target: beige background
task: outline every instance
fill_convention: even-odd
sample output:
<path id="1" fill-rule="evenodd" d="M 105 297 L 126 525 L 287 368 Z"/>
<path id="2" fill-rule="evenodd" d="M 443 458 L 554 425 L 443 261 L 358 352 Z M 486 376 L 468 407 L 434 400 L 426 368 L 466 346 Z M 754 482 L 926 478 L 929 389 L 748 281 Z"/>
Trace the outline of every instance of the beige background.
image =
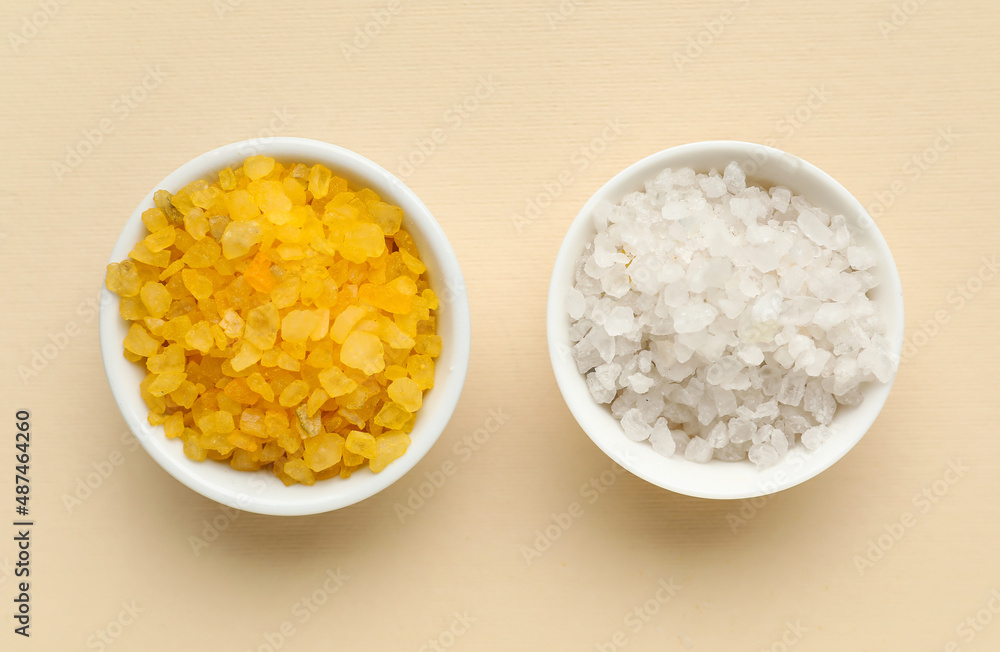
<path id="1" fill-rule="evenodd" d="M 1000 589 L 996 367 L 1000 282 L 975 280 L 982 258 L 1000 250 L 996 192 L 1000 79 L 999 17 L 994 2 L 690 2 L 682 3 L 512 2 L 265 2 L 261 0 L 159 3 L 25 1 L 4 3 L 1 44 L 0 269 L 4 283 L 2 418 L 11 426 L 16 408 L 33 413 L 33 638 L 12 635 L 12 434 L 0 441 L 1 649 L 100 649 L 99 632 L 115 635 L 109 650 L 266 650 L 286 620 L 295 631 L 280 649 L 419 650 L 430 641 L 458 650 L 634 650 L 828 650 L 997 650 L 1000 624 L 961 625 L 968 617 L 990 619 L 991 590 Z M 217 145 L 271 133 L 312 137 L 340 144 L 401 173 L 443 223 L 467 275 L 474 327 L 472 361 L 463 400 L 440 442 L 409 476 L 365 503 L 326 515 L 288 519 L 227 512 L 172 480 L 128 437 L 104 379 L 92 310 L 112 243 L 139 199 L 175 166 Z M 826 169 L 874 211 L 903 277 L 911 351 L 879 421 L 855 450 L 823 476 L 759 504 L 697 500 L 664 492 L 626 473 L 591 503 L 580 487 L 611 467 L 565 409 L 550 371 L 544 336 L 544 309 L 550 268 L 566 226 L 591 193 L 627 164 L 660 149 L 690 141 L 727 138 L 773 143 Z M 583 514 L 529 565 L 523 551 L 574 502 Z M 450 462 L 456 470 L 415 513 L 401 522 L 395 507 Z M 502 427 L 469 456 L 458 442 L 486 424 L 491 409 L 506 417 Z M 67 507 L 66 497 L 108 460 L 120 462 L 81 503 Z M 30 379 L 17 373 L 51 342 L 65 345 Z M 400 167 L 436 129 L 441 143 L 411 172 Z M 395 9 L 378 34 L 352 51 L 356 30 Z M 339 567 L 348 578 L 332 596 L 322 593 L 324 574 Z M 527 223 L 519 223 L 529 201 L 549 193 L 554 200 Z M 296 603 L 318 590 L 328 601 L 313 614 Z M 681 586 L 666 605 L 656 602 L 658 581 Z M 478 92 L 478 106 L 458 119 L 452 107 Z M 457 615 L 473 621 L 457 639 L 446 633 Z M 881 536 L 912 513 L 899 542 Z M 122 628 L 116 622 L 132 601 L 141 612 Z M 88 148 L 85 132 L 103 129 L 101 142 Z M 949 463 L 961 462 L 961 477 L 944 480 Z M 932 503 L 914 496 L 925 490 L 945 494 Z M 194 538 L 214 539 L 194 554 Z M 863 555 L 881 558 L 858 571 Z M 642 622 L 633 609 L 656 611 Z"/>

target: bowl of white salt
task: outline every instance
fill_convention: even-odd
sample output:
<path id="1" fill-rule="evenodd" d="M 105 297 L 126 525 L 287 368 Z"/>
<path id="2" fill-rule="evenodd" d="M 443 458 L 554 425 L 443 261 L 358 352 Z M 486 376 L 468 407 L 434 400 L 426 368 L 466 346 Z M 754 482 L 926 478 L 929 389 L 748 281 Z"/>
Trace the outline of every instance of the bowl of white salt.
<path id="1" fill-rule="evenodd" d="M 843 457 L 869 430 L 884 405 L 896 373 L 903 340 L 903 302 L 898 272 L 887 244 L 866 210 L 841 184 L 815 166 L 780 150 L 746 142 L 712 141 L 674 147 L 645 158 L 616 175 L 589 199 L 568 229 L 553 270 L 547 309 L 547 336 L 552 365 L 562 396 L 585 433 L 614 461 L 650 483 L 681 494 L 716 499 L 750 498 L 774 493 L 811 479 Z"/>

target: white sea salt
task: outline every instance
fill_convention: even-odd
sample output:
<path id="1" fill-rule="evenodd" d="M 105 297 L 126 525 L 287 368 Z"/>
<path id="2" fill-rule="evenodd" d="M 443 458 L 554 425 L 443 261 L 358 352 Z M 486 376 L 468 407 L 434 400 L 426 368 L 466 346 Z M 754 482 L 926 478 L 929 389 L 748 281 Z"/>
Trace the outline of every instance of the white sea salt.
<path id="1" fill-rule="evenodd" d="M 721 173 L 697 174 L 692 169 L 664 170 L 617 205 L 601 202 L 592 215 L 597 234 L 587 246 L 566 299 L 573 355 L 595 401 L 608 404 L 629 439 L 649 442 L 661 456 L 679 455 L 696 462 L 749 460 L 760 469 L 774 464 L 794 446 L 814 450 L 834 434 L 829 426 L 839 405 L 859 405 L 864 383 L 889 381 L 896 367 L 877 307 L 865 293 L 877 284 L 870 270 L 876 262 L 874 253 L 852 239 L 843 215 L 831 215 L 786 188 L 748 186 L 743 169 L 731 162 Z"/>

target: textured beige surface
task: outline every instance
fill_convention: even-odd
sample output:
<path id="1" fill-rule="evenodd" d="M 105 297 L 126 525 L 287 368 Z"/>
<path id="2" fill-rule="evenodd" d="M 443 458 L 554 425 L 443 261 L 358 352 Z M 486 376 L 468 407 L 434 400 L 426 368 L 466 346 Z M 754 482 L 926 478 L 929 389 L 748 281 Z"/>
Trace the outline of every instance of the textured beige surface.
<path id="1" fill-rule="evenodd" d="M 999 19 L 993 2 L 772 2 L 600 3 L 587 1 L 271 3 L 260 0 L 167 3 L 55 2 L 5 2 L 1 33 L 0 271 L 4 280 L 2 401 L 7 433 L 19 407 L 33 414 L 33 638 L 14 637 L 9 615 L 0 616 L 2 649 L 223 650 L 405 649 L 504 650 L 759 650 L 831 650 L 994 650 L 1000 647 L 1000 622 L 970 625 L 966 618 L 990 619 L 991 591 L 1000 588 L 996 329 L 1000 280 L 975 281 L 982 259 L 1000 253 L 996 194 Z M 438 445 L 407 478 L 365 503 L 326 515 L 285 520 L 226 511 L 175 482 L 129 439 L 104 380 L 92 310 L 112 243 L 138 200 L 177 164 L 220 144 L 271 133 L 319 138 L 356 150 L 406 177 L 448 232 L 468 279 L 474 327 L 472 363 L 462 403 Z M 610 176 L 644 155 L 675 144 L 721 137 L 772 143 L 827 169 L 872 210 L 897 260 L 906 299 L 908 341 L 914 344 L 880 419 L 855 451 L 817 479 L 758 504 L 703 501 L 669 494 L 627 475 L 604 474 L 611 465 L 573 421 L 553 382 L 543 335 L 548 275 L 564 230 L 586 198 Z M 0 440 L 0 562 L 13 560 L 13 436 Z M 397 515 L 425 476 L 453 471 L 413 515 Z M 525 552 L 563 512 L 571 526 L 528 564 Z M 108 459 L 119 464 L 70 510 L 66 498 Z M 52 340 L 66 345 L 30 379 L 17 372 Z M 493 412 L 504 419 L 501 428 L 471 446 L 465 442 Z M 0 613 L 11 614 L 14 581 L 3 563 Z M 377 14 L 391 17 L 367 43 L 355 35 Z M 326 602 L 314 612 L 299 601 L 315 593 Z M 99 144 L 88 147 L 85 133 L 103 129 Z M 946 476 L 950 463 L 968 468 Z"/>

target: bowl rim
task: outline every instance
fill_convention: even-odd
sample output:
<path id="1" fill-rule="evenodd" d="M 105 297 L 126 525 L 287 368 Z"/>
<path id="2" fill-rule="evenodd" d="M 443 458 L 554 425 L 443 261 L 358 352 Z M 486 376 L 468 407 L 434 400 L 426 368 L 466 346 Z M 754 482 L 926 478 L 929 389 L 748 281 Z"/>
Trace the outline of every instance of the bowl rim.
<path id="1" fill-rule="evenodd" d="M 579 380 L 583 378 L 571 356 L 560 350 L 568 340 L 564 302 L 578 254 L 577 239 L 582 233 L 585 247 L 590 231 L 597 232 L 591 217 L 595 206 L 604 199 L 617 203 L 628 191 L 619 195 L 615 191 L 639 171 L 649 169 L 648 179 L 667 167 L 694 167 L 698 173 L 707 172 L 696 165 L 664 162 L 682 157 L 730 154 L 729 160 L 736 161 L 746 170 L 747 164 L 761 161 L 773 159 L 816 178 L 825 188 L 836 194 L 865 225 L 880 266 L 884 264 L 890 287 L 880 284 L 880 289 L 893 295 L 899 307 L 893 316 L 896 328 L 887 323 L 886 337 L 893 347 L 892 354 L 899 362 L 904 339 L 903 329 L 904 311 L 901 282 L 891 251 L 873 219 L 857 198 L 833 177 L 815 165 L 797 156 L 771 146 L 736 140 L 712 140 L 687 143 L 660 150 L 629 165 L 614 175 L 589 197 L 568 227 L 553 264 L 546 307 L 546 335 L 550 360 L 560 393 L 574 418 L 592 442 L 617 464 L 649 483 L 676 493 L 698 498 L 730 500 L 755 498 L 774 494 L 798 485 L 818 475 L 841 459 L 862 439 L 881 412 L 895 379 L 898 366 L 889 381 L 874 386 L 882 389 L 874 403 L 867 394 L 863 404 L 866 416 L 853 437 L 846 438 L 839 449 L 829 448 L 830 440 L 811 453 L 799 445 L 790 449 L 787 459 L 820 457 L 819 462 L 811 465 L 810 472 L 786 480 L 757 482 L 741 491 L 718 489 L 692 488 L 650 471 L 621 447 L 615 438 L 626 439 L 619 425 L 616 432 L 608 433 L 591 421 L 586 406 L 594 406 L 606 410 L 608 406 L 597 403 L 588 392 L 580 399 Z M 788 187 L 796 194 L 802 194 L 786 184 L 774 183 Z M 710 464 L 733 464 L 712 460 Z M 679 458 L 686 464 L 698 464 Z"/>
<path id="2" fill-rule="evenodd" d="M 119 331 L 123 322 L 118 309 L 119 297 L 101 284 L 98 331 L 105 374 L 119 410 L 136 439 L 159 466 L 191 490 L 228 507 L 266 515 L 291 516 L 323 513 L 352 505 L 385 489 L 411 470 L 435 444 L 454 413 L 466 379 L 471 351 L 471 315 L 465 283 L 457 256 L 437 219 L 411 188 L 382 166 L 354 151 L 323 141 L 300 137 L 280 136 L 242 140 L 217 147 L 181 164 L 150 190 L 125 221 L 108 258 L 108 264 L 124 259 L 135 244 L 134 232 L 142 233 L 141 213 L 153 205 L 153 194 L 161 188 L 175 192 L 194 179 L 210 177 L 213 173 L 255 154 L 267 154 L 281 160 L 296 159 L 321 162 L 354 183 L 363 180 L 370 187 L 389 188 L 394 202 L 404 208 L 404 220 L 419 223 L 423 259 L 435 259 L 441 279 L 433 285 L 442 302 L 447 302 L 446 312 L 451 335 L 446 345 L 450 349 L 448 369 L 435 365 L 435 387 L 424 393 L 437 392 L 434 413 L 420 412 L 415 429 L 421 438 L 414 437 L 406 453 L 376 475 L 366 468 L 354 473 L 371 475 L 364 483 L 338 482 L 313 486 L 293 485 L 277 500 L 262 496 L 265 487 L 277 480 L 269 471 L 241 472 L 216 464 L 235 480 L 242 477 L 255 491 L 237 491 L 205 478 L 197 463 L 167 450 L 173 442 L 165 437 L 162 426 L 149 426 L 143 400 L 141 416 L 133 408 L 138 394 L 120 377 L 127 361 L 122 355 Z"/>

